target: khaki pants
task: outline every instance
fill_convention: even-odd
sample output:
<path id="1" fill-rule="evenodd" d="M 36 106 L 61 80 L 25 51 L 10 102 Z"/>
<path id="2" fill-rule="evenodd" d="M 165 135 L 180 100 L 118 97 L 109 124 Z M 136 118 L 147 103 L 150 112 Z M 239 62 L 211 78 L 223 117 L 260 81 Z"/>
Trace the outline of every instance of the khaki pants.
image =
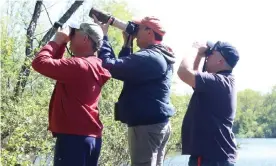
<path id="1" fill-rule="evenodd" d="M 160 123 L 151 125 L 147 125 L 131 127 L 128 128 L 128 139 L 130 152 L 131 162 L 131 166 L 163 166 L 163 162 L 164 158 L 166 145 L 169 139 L 171 132 L 171 127 L 169 122 L 165 122 L 167 123 Z"/>

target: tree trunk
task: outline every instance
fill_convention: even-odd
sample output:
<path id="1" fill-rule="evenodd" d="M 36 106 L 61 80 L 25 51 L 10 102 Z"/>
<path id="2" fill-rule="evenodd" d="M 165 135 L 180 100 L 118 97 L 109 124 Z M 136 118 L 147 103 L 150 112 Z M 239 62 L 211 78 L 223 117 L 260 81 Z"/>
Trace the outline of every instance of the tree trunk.
<path id="1" fill-rule="evenodd" d="M 18 79 L 16 86 L 14 90 L 14 97 L 16 98 L 21 95 L 24 91 L 28 78 L 30 74 L 30 70 L 31 64 L 30 65 L 31 60 L 37 52 L 36 50 L 37 50 L 42 46 L 43 46 L 52 38 L 56 31 L 57 30 L 53 27 L 44 35 L 42 39 L 39 43 L 39 46 L 35 49 L 33 49 L 33 40 L 34 32 L 36 27 L 37 21 L 40 15 L 41 11 L 42 1 L 37 1 L 33 15 L 29 26 L 27 30 L 26 52 L 26 57 L 22 66 L 19 74 Z M 79 7 L 83 2 L 83 0 L 79 1 L 80 0 L 76 0 L 71 6 L 59 20 L 60 23 L 65 23 Z"/>
<path id="2" fill-rule="evenodd" d="M 20 88 L 23 84 L 22 80 L 24 80 L 25 75 L 26 77 L 28 66 L 28 60 L 30 57 L 32 53 L 33 49 L 33 37 L 35 33 L 36 25 L 37 27 L 37 22 L 40 16 L 41 12 L 42 5 L 43 1 L 37 1 L 35 7 L 32 17 L 32 18 L 29 25 L 27 29 L 27 36 L 25 53 L 26 57 L 25 58 L 24 63 L 22 66 L 20 71 L 18 80 L 14 91 L 16 97 L 17 95 L 18 97 L 20 90 Z"/>

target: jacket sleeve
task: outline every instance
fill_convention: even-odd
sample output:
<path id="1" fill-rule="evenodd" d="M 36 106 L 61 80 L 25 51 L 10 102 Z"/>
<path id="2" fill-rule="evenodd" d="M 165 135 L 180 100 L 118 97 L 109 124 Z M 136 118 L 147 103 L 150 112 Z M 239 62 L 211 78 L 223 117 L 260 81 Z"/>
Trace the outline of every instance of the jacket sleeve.
<path id="1" fill-rule="evenodd" d="M 107 39 L 105 36 L 104 40 L 103 45 L 99 53 L 99 58 L 102 59 L 103 63 L 103 67 L 104 67 L 109 70 L 113 78 L 118 79 L 124 81 L 126 81 L 138 83 L 142 83 L 152 79 L 155 79 L 162 76 L 165 72 L 167 68 L 167 64 L 164 58 L 159 58 L 163 56 L 156 55 L 158 56 L 155 57 L 150 55 L 151 53 L 147 50 L 140 51 L 130 55 L 125 55 L 121 53 L 120 58 L 116 59 L 112 48 Z M 131 53 L 126 50 L 127 54 Z"/>
<path id="2" fill-rule="evenodd" d="M 63 58 L 63 56 L 65 49 L 65 45 L 61 46 L 60 46 L 56 43 L 52 41 L 51 41 L 42 48 L 37 55 L 33 61 L 32 64 L 33 69 L 43 75 L 50 78 L 57 80 L 57 81 L 66 82 L 78 79 L 81 69 L 85 65 L 84 62 L 81 66 L 81 61 L 78 60 L 78 58 L 69 58 L 67 59 Z"/>
<path id="3" fill-rule="evenodd" d="M 131 55 L 131 48 L 125 47 L 123 47 L 119 53 L 118 58 L 126 57 L 127 56 Z"/>

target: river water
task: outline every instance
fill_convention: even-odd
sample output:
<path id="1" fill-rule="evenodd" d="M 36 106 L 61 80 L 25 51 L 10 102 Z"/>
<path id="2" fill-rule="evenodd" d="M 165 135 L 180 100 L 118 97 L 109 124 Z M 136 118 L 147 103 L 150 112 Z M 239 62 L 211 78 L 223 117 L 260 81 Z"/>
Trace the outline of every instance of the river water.
<path id="1" fill-rule="evenodd" d="M 240 145 L 241 146 L 239 150 L 238 151 L 238 157 L 237 162 L 235 166 L 276 166 L 276 139 L 257 139 L 253 138 L 251 139 L 237 139 L 237 141 Z M 180 152 L 179 152 L 165 160 L 164 166 L 188 166 L 188 162 L 189 156 L 187 155 L 180 155 Z"/>

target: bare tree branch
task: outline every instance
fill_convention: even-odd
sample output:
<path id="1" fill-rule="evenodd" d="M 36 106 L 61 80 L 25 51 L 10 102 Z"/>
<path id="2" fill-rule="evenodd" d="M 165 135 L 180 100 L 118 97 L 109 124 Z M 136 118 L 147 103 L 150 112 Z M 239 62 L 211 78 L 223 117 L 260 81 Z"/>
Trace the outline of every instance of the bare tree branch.
<path id="1" fill-rule="evenodd" d="M 23 65 L 21 68 L 20 75 L 19 73 L 19 78 L 16 85 L 15 90 L 14 89 L 15 96 L 18 96 L 20 91 L 20 85 L 22 85 L 22 80 L 26 74 L 27 68 L 28 68 L 27 59 L 31 56 L 33 49 L 33 35 L 34 35 L 37 24 L 37 22 L 39 18 L 41 13 L 42 1 L 37 1 L 35 7 L 32 17 L 32 18 L 29 25 L 27 29 L 27 35 L 26 46 L 25 53 L 26 57 Z"/>
<path id="2" fill-rule="evenodd" d="M 64 24 L 72 15 L 79 7 L 81 4 L 82 6 L 83 0 L 81 1 L 76 0 L 66 12 L 59 20 L 60 23 Z M 46 34 L 41 41 L 39 46 L 44 46 L 52 37 L 56 31 L 56 30 L 53 26 Z"/>
<path id="3" fill-rule="evenodd" d="M 52 27 L 43 37 L 41 41 L 40 40 L 39 45 L 35 50 L 31 49 L 29 53 L 29 48 L 32 48 L 32 42 L 29 47 L 27 42 L 26 51 L 26 57 L 24 61 L 24 63 L 19 74 L 19 78 L 16 85 L 14 92 L 14 96 L 15 98 L 22 94 L 24 91 L 28 77 L 30 73 L 30 69 L 31 65 L 30 66 L 30 61 L 37 52 L 38 49 L 42 46 L 43 46 L 52 38 L 56 31 L 56 28 Z M 71 6 L 64 14 L 59 20 L 60 23 L 64 24 L 82 4 L 84 0 L 76 0 Z M 33 25 L 32 23 L 34 19 L 32 18 L 30 25 L 31 27 L 34 27 L 33 32 L 30 36 L 28 36 L 28 29 L 27 32 L 27 37 L 33 41 L 34 35 L 34 31 L 36 27 L 37 26 L 32 26 Z M 42 1 L 37 1 L 37 3 L 41 2 L 39 11 L 41 12 Z M 34 17 L 36 9 L 36 7 L 33 16 Z M 29 41 L 31 41 L 30 40 L 26 40 Z M 28 53 L 27 51 L 28 49 Z"/>

